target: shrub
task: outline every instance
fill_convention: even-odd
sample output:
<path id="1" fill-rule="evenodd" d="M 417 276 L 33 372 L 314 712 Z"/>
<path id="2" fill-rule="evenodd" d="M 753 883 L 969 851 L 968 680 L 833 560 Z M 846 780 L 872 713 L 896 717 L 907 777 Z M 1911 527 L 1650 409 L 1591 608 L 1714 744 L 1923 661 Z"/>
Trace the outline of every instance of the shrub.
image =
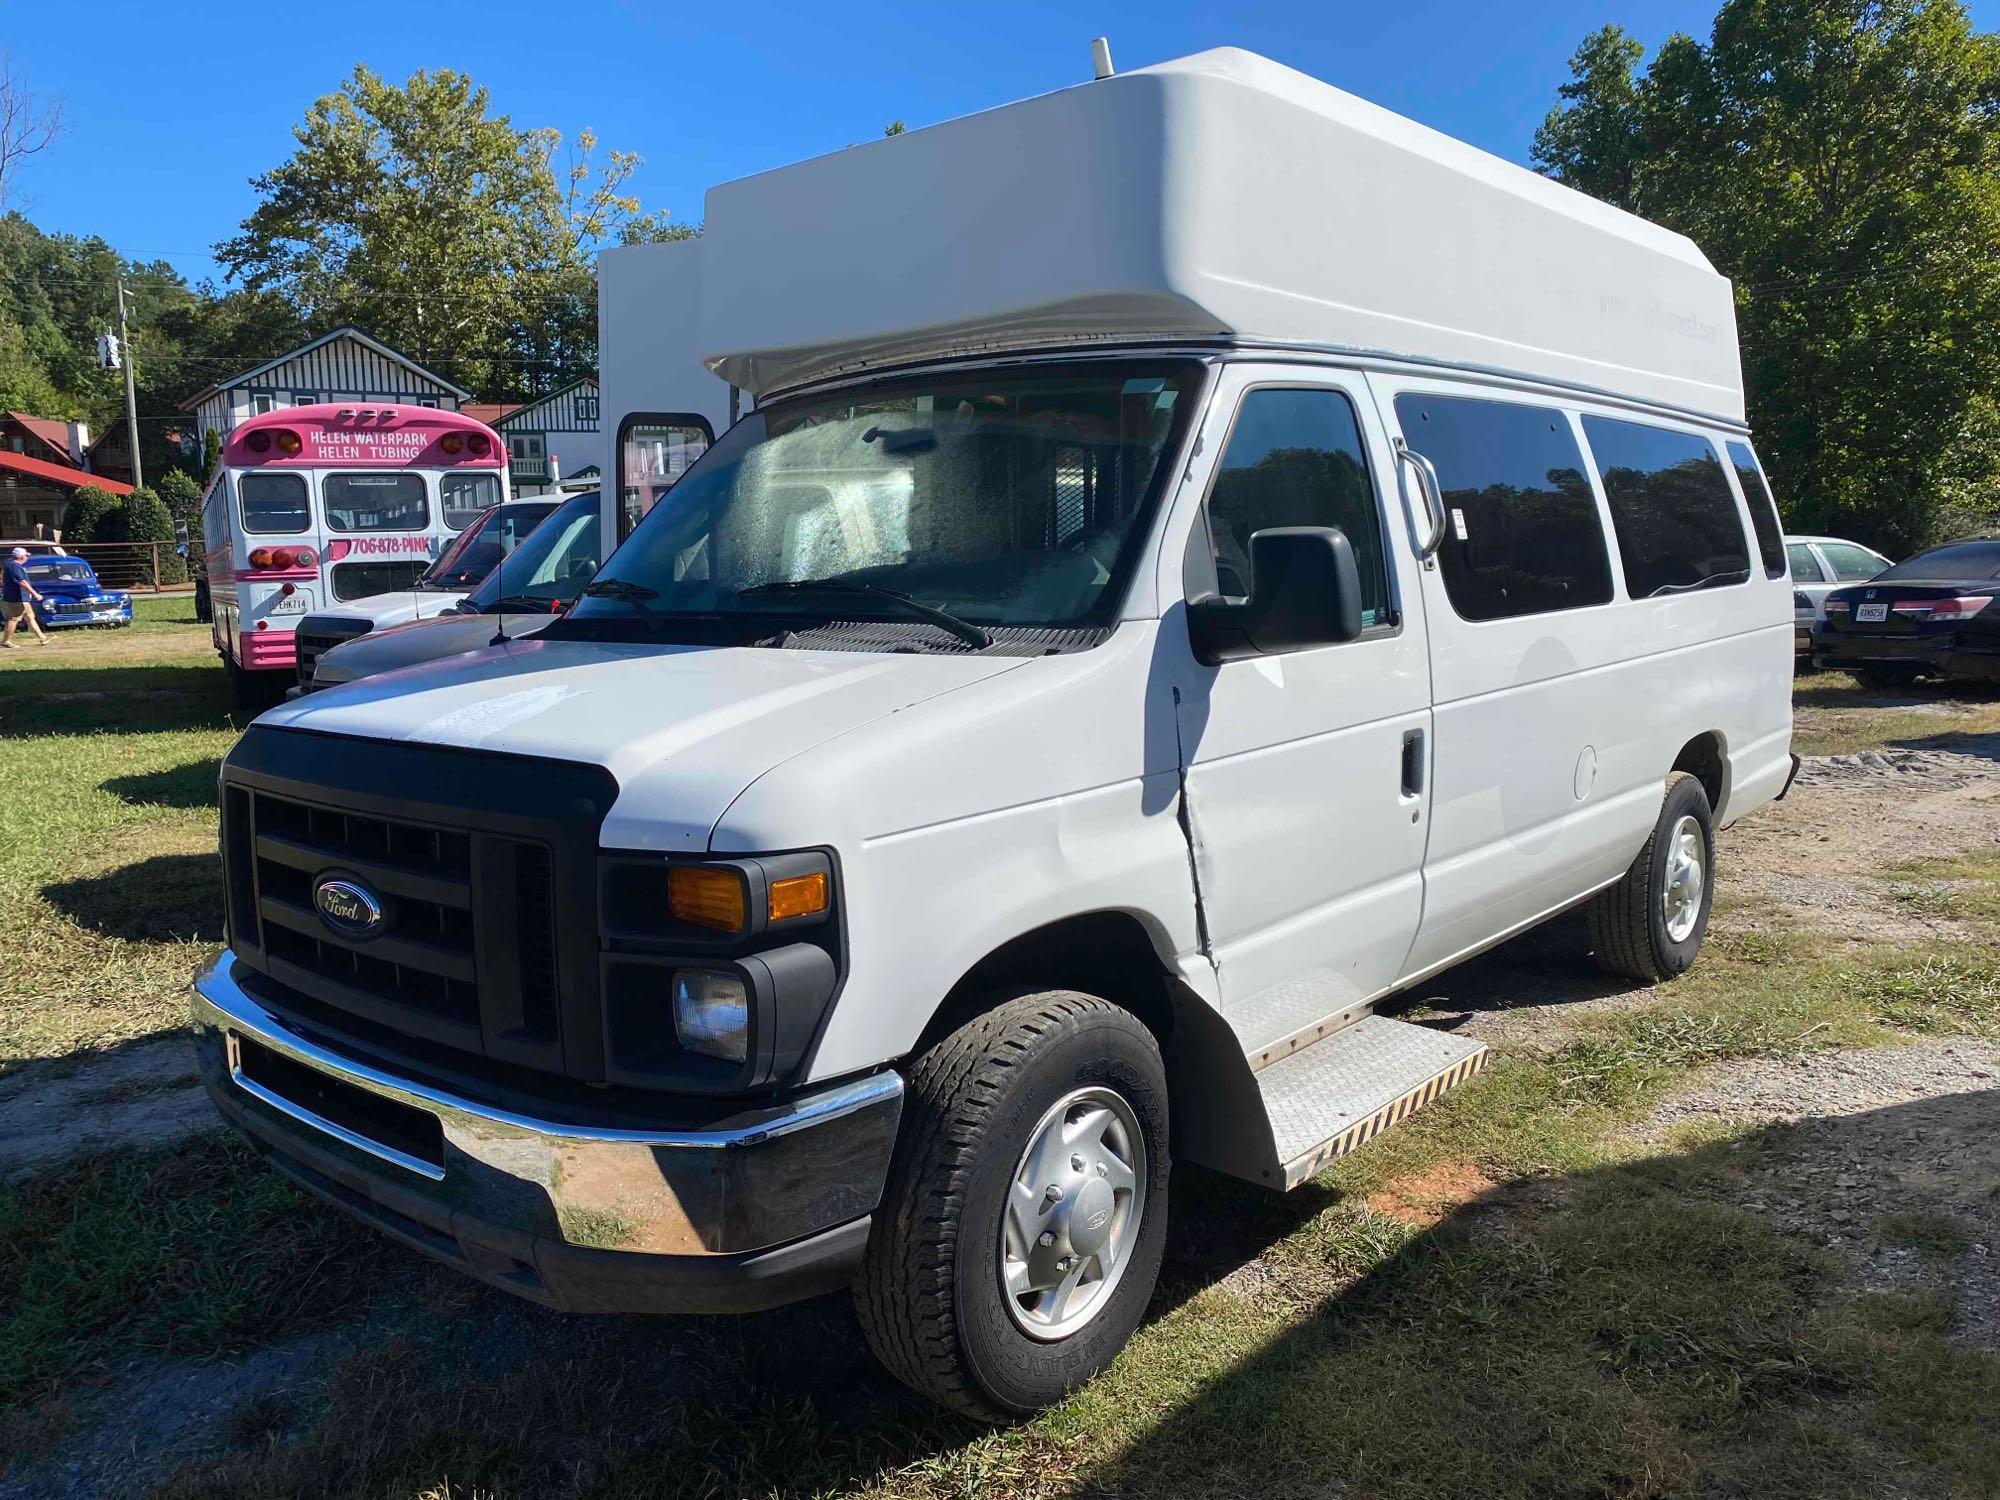
<path id="1" fill-rule="evenodd" d="M 189 539 L 189 550 L 183 562 L 184 570 L 199 573 L 204 544 L 201 520 L 202 490 L 195 478 L 184 470 L 175 469 L 167 472 L 159 484 L 159 494 L 173 521 L 187 524 Z"/>
<path id="2" fill-rule="evenodd" d="M 97 527 L 93 540 L 132 542 L 175 542 L 174 521 L 160 497 L 148 489 L 139 489 L 126 496 L 116 509 L 106 515 Z M 160 582 L 165 583 L 185 582 L 187 577 L 186 563 L 170 546 L 159 550 Z"/>
<path id="3" fill-rule="evenodd" d="M 175 469 L 167 472 L 158 485 L 159 498 L 164 503 L 171 519 L 193 523 L 197 520 L 202 500 L 201 488 L 195 478 L 183 470 Z"/>
<path id="4" fill-rule="evenodd" d="M 108 491 L 93 485 L 84 485 L 74 492 L 65 510 L 62 530 L 64 543 L 81 543 L 108 539 L 99 533 L 107 517 L 120 508 L 120 499 Z"/>

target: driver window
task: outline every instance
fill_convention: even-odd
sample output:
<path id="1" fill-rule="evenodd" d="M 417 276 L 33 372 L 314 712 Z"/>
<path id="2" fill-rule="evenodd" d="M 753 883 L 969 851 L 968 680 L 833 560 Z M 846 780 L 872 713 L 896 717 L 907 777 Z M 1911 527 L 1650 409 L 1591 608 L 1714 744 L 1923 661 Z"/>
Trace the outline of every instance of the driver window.
<path id="1" fill-rule="evenodd" d="M 1332 389 L 1252 389 L 1243 399 L 1206 506 L 1218 593 L 1231 598 L 1246 598 L 1250 589 L 1250 537 L 1262 529 L 1296 526 L 1340 528 L 1352 548 L 1361 585 L 1362 620 L 1365 628 L 1392 623 L 1381 518 L 1353 407 L 1344 393 Z"/>

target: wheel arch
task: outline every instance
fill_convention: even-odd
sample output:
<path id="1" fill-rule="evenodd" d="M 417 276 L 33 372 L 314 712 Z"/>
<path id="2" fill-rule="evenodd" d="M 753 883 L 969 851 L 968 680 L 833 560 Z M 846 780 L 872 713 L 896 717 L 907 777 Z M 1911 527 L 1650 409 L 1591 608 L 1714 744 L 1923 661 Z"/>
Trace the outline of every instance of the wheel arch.
<path id="1" fill-rule="evenodd" d="M 1070 989 L 1097 996 L 1131 1011 L 1155 1036 L 1166 1066 L 1174 1156 L 1256 1182 L 1270 1127 L 1260 1091 L 1240 1040 L 1214 1006 L 1174 971 L 1155 932 L 1140 915 L 1125 909 L 1105 909 L 1063 917 L 1024 932 L 995 947 L 967 969 L 937 1006 L 911 1051 L 918 1056 L 978 1015 L 1027 990 Z"/>
<path id="2" fill-rule="evenodd" d="M 1152 1032 L 1164 1050 L 1176 1028 L 1177 1010 L 1171 991 L 1181 989 L 1162 956 L 1154 932 L 1140 916 L 1128 910 L 1105 909 L 1063 917 L 1020 933 L 995 947 L 971 965 L 947 991 L 920 1033 L 911 1051 L 922 1052 L 989 1007 L 997 994 L 1032 989 L 1071 989 L 1100 996 L 1133 1012 Z"/>
<path id="3" fill-rule="evenodd" d="M 1719 731 L 1709 730 L 1696 735 L 1685 743 L 1677 753 L 1668 773 L 1684 772 L 1695 777 L 1708 797 L 1712 816 L 1720 824 L 1729 789 L 1730 771 L 1724 738 Z"/>

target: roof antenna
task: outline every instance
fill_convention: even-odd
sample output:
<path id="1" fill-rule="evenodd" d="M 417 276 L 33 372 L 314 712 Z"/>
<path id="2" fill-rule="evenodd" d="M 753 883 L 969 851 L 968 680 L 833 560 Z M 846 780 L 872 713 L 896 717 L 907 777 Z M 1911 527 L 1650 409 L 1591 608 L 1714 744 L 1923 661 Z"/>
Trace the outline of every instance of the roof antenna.
<path id="1" fill-rule="evenodd" d="M 1099 81 L 1112 77 L 1115 71 L 1107 37 L 1099 36 L 1092 40 L 1091 47 L 1095 81 Z"/>
<path id="2" fill-rule="evenodd" d="M 489 642 L 489 647 L 508 644 L 510 639 L 506 633 L 506 617 L 508 601 L 504 577 L 507 555 L 506 542 L 505 513 L 495 513 L 490 520 L 496 524 L 502 552 L 497 565 L 499 597 L 496 603 L 497 621 L 496 632 Z M 503 497 L 496 511 L 506 503 L 503 489 Z"/>

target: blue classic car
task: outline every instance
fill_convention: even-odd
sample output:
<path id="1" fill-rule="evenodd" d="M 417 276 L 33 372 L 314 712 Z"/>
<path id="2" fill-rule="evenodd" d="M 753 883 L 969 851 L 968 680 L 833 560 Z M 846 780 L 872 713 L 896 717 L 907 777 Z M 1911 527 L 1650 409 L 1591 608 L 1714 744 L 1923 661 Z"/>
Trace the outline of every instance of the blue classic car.
<path id="1" fill-rule="evenodd" d="M 26 566 L 30 583 L 44 597 L 34 606 L 37 618 L 45 629 L 74 626 L 109 626 L 130 625 L 133 617 L 132 599 L 127 591 L 102 588 L 92 566 L 81 558 L 69 556 L 40 556 L 29 559 Z"/>

